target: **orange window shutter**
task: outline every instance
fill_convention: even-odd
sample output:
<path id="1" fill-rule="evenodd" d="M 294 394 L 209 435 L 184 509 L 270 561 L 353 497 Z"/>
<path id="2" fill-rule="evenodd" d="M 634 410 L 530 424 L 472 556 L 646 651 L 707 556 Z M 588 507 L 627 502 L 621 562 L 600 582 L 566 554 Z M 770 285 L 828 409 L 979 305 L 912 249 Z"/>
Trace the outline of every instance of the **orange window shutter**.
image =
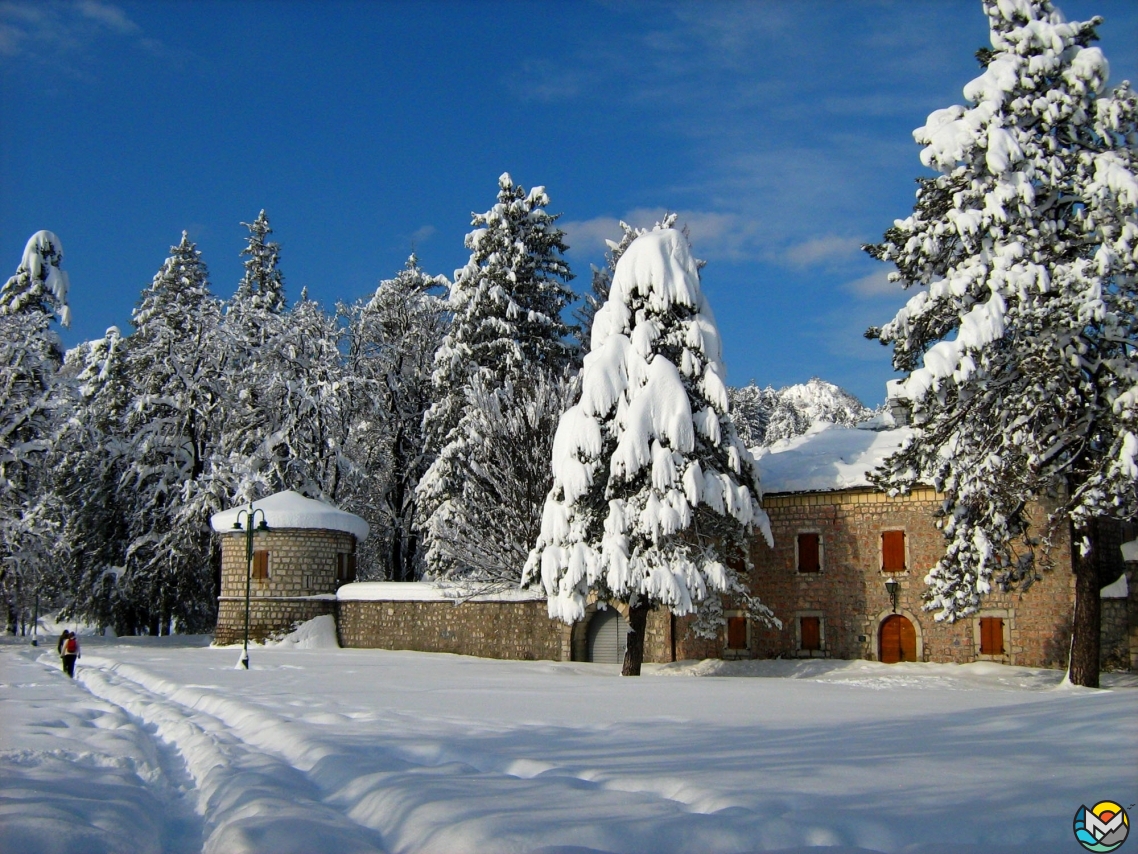
<path id="1" fill-rule="evenodd" d="M 813 651 L 821 649 L 820 638 L 820 618 L 816 617 L 800 617 L 801 649 Z"/>
<path id="2" fill-rule="evenodd" d="M 357 555 L 354 553 L 347 555 L 346 581 L 350 582 L 355 581 L 357 573 Z"/>
<path id="3" fill-rule="evenodd" d="M 1000 655 L 1004 653 L 1003 642 L 1003 618 L 989 618 L 980 618 L 981 642 L 980 654 L 993 655 Z"/>
<path id="4" fill-rule="evenodd" d="M 743 649 L 747 648 L 747 642 L 746 617 L 732 617 L 727 619 L 727 647 L 730 649 Z"/>
<path id="5" fill-rule="evenodd" d="M 820 538 L 817 533 L 800 533 L 798 537 L 798 572 L 820 572 L 820 551 L 819 544 Z"/>
<path id="6" fill-rule="evenodd" d="M 265 550 L 259 550 L 254 552 L 253 557 L 253 578 L 264 579 L 268 577 L 268 570 L 269 552 Z"/>
<path id="7" fill-rule="evenodd" d="M 897 572 L 905 570 L 905 535 L 903 531 L 884 531 L 882 535 L 882 570 L 888 572 Z"/>

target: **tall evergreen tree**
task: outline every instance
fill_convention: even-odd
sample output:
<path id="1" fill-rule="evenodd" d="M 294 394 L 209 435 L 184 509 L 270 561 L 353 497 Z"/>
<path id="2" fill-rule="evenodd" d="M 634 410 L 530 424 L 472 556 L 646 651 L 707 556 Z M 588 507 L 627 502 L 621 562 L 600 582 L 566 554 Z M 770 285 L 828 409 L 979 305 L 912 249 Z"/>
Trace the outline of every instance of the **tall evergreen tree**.
<path id="1" fill-rule="evenodd" d="M 1138 321 L 1136 317 L 1138 246 L 1138 101 L 1127 83 L 1107 92 L 1108 67 L 1101 51 L 1092 45 L 1100 19 L 1067 23 L 1048 0 L 985 0 L 992 45 L 977 53 L 984 72 L 963 89 L 967 104 L 936 111 L 914 133 L 923 163 L 941 174 L 920 180 L 914 213 L 888 230 L 882 243 L 865 248 L 875 258 L 896 264 L 895 281 L 922 288 L 888 324 L 867 334 L 893 347 L 895 368 L 908 374 L 902 386 L 911 404 L 916 439 L 884 467 L 878 483 L 901 491 L 928 477 L 944 494 L 946 553 L 927 576 L 929 608 L 949 622 L 976 612 L 991 588 L 1027 587 L 1042 569 L 1034 554 L 1044 533 L 1030 527 L 1029 501 L 1053 503 L 1052 525 L 1072 527 L 1076 597 L 1070 679 L 1079 685 L 1098 686 L 1099 583 L 1094 566 L 1093 519 L 1103 516 L 1132 520 L 1138 512 Z"/>
<path id="2" fill-rule="evenodd" d="M 449 286 L 444 276 L 427 276 L 413 253 L 396 277 L 381 282 L 371 299 L 343 309 L 348 325 L 348 370 L 360 385 L 353 401 L 350 452 L 363 471 L 362 490 L 351 502 L 352 510 L 368 518 L 373 534 L 364 545 L 364 561 L 371 564 L 380 577 L 398 581 L 413 581 L 421 574 L 422 558 L 418 533 L 414 528 L 416 503 L 415 490 L 428 465 L 422 419 L 432 400 L 431 378 L 434 355 L 447 329 L 445 302 L 433 292 Z"/>
<path id="3" fill-rule="evenodd" d="M 117 327 L 110 327 L 102 338 L 81 344 L 68 352 L 62 373 L 74 379 L 74 388 L 66 419 L 61 426 L 52 461 L 57 492 L 65 508 L 62 540 L 68 545 L 66 559 L 61 565 L 61 574 L 66 580 L 66 598 L 60 602 L 63 617 L 99 626 L 131 626 L 134 605 L 122 599 L 118 583 L 125 561 L 125 549 L 130 536 L 128 511 L 119 488 L 128 455 L 123 429 L 131 399 L 131 385 L 124 366 L 125 341 Z"/>
<path id="4" fill-rule="evenodd" d="M 467 511 L 460 500 L 475 463 L 466 452 L 470 447 L 462 421 L 469 411 L 472 390 L 496 392 L 509 387 L 516 396 L 532 386 L 537 375 L 550 379 L 564 378 L 573 363 L 575 347 L 569 336 L 573 331 L 560 317 L 573 295 L 566 283 L 572 276 L 562 256 L 566 248 L 555 216 L 545 212 L 550 200 L 541 186 L 527 192 L 504 173 L 499 179 L 498 203 L 485 214 L 475 214 L 465 244 L 472 254 L 466 266 L 457 272 L 447 301 L 453 324 L 435 355 L 432 380 L 435 400 L 424 419 L 427 452 L 435 458 L 419 485 L 420 525 L 427 542 L 428 569 L 437 575 L 469 572 L 459 556 L 479 550 L 477 544 L 453 542 L 454 531 L 475 531 L 475 525 L 455 525 L 455 514 Z M 523 525 L 512 531 L 518 544 L 526 542 Z M 511 476 L 526 477 L 524 465 Z"/>
<path id="5" fill-rule="evenodd" d="M 51 487 L 50 451 L 65 390 L 56 380 L 63 358 L 62 346 L 51 325 L 54 317 L 67 326 L 70 316 L 67 302 L 68 276 L 61 268 L 63 252 L 59 238 L 49 231 L 39 231 L 28 240 L 17 272 L 0 290 L 0 562 L 0 591 L 5 599 L 7 628 L 14 632 L 17 622 L 25 622 L 36 594 L 51 575 L 51 567 L 60 555 L 58 500 Z"/>
<path id="6" fill-rule="evenodd" d="M 226 413 L 222 375 L 224 350 L 219 331 L 222 309 L 210 290 L 207 270 L 195 245 L 184 235 L 143 295 L 131 318 L 136 331 L 128 339 L 125 369 L 131 380 L 131 400 L 124 428 L 126 445 L 122 488 L 129 515 L 129 536 L 124 573 L 119 582 L 121 597 L 133 610 L 122 615 L 127 624 L 116 627 L 131 632 L 144 628 L 153 634 L 170 632 L 174 620 L 186 630 L 199 631 L 213 627 L 216 609 L 209 516 L 226 504 L 229 496 L 213 475 L 221 421 Z"/>
<path id="7" fill-rule="evenodd" d="M 752 529 L 758 528 L 770 542 L 769 522 L 761 507 L 757 465 L 737 435 L 730 417 L 719 335 L 684 234 L 664 227 L 637 237 L 617 264 L 609 300 L 595 317 L 591 350 L 583 369 L 580 401 L 561 417 L 552 448 L 553 485 L 545 502 L 540 536 L 525 567 L 525 581 L 544 586 L 551 616 L 570 622 L 582 619 L 590 592 L 603 601 L 628 603 L 630 629 L 624 674 L 639 675 L 648 610 L 663 604 L 679 616 L 703 610 L 701 629 L 719 629 L 722 593 L 740 599 L 755 619 L 773 622 L 773 615 L 752 595 L 745 578 Z"/>

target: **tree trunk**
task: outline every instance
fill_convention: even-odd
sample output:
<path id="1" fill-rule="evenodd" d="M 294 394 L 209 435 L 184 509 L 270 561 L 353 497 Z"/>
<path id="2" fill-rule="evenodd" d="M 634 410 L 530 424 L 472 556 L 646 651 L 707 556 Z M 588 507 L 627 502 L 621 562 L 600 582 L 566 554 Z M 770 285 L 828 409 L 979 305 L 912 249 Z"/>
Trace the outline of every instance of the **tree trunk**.
<path id="1" fill-rule="evenodd" d="M 642 599 L 634 605 L 630 605 L 628 618 L 630 629 L 627 636 L 626 654 L 622 671 L 622 676 L 640 676 L 644 654 L 644 643 L 647 613 L 650 609 L 650 604 L 646 599 Z"/>
<path id="2" fill-rule="evenodd" d="M 1073 630 L 1068 676 L 1072 683 L 1083 687 L 1098 688 L 1100 668 L 1100 595 L 1097 569 L 1094 557 L 1095 543 L 1090 529 L 1077 529 L 1072 532 L 1072 561 L 1075 578 L 1075 599 L 1072 632 Z M 1084 555 L 1080 553 L 1079 544 L 1085 535 L 1091 544 L 1091 551 Z"/>

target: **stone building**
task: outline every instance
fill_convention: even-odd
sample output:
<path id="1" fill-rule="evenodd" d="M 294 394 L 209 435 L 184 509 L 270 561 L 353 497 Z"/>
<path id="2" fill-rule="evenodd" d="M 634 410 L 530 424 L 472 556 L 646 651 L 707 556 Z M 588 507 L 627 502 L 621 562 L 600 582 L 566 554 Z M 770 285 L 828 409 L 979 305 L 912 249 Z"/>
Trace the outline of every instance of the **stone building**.
<path id="1" fill-rule="evenodd" d="M 251 561 L 247 557 L 249 508 L 240 506 L 211 516 L 211 528 L 220 536 L 222 557 L 221 584 L 215 644 L 239 643 L 244 637 L 247 584 L 249 597 L 249 638 L 258 640 L 287 631 L 297 623 L 336 612 L 336 591 L 341 585 L 355 581 L 357 544 L 368 536 L 369 526 L 359 517 L 292 491 L 284 491 L 252 503 L 254 516 Z M 266 528 L 261 530 L 262 512 Z"/>
<path id="2" fill-rule="evenodd" d="M 908 431 L 830 427 L 784 443 L 758 459 L 775 546 L 756 536 L 751 548 L 753 590 L 783 623 L 780 629 L 755 624 L 725 601 L 726 629 L 716 639 L 699 639 L 690 632 L 691 617 L 676 617 L 663 608 L 648 615 L 644 660 L 655 663 L 696 658 L 823 658 L 947 662 L 987 661 L 1056 668 L 1066 666 L 1074 592 L 1069 538 L 1060 531 L 1037 581 L 1024 591 L 992 591 L 978 614 L 948 625 L 922 609 L 925 575 L 943 553 L 944 540 L 935 515 L 940 499 L 933 489 L 919 489 L 904 497 L 890 497 L 872 487 L 865 474 L 901 445 Z M 353 583 L 355 543 L 368 533 L 362 520 L 321 504 L 322 512 L 340 516 L 303 516 L 307 525 L 292 524 L 271 509 L 275 496 L 255 505 L 266 510 L 271 531 L 255 534 L 255 551 L 269 553 L 263 578 L 254 559 L 251 636 L 262 637 L 319 614 L 336 614 L 340 644 L 346 647 L 405 649 L 506 658 L 620 662 L 628 627 L 625 606 L 590 602 L 585 619 L 571 627 L 549 618 L 541 595 L 528 591 L 507 591 L 473 596 L 423 583 Z M 1112 668 L 1138 667 L 1138 586 L 1123 577 L 1103 592 L 1103 663 Z M 217 642 L 240 641 L 244 615 L 245 533 L 231 530 L 237 510 L 215 516 L 214 529 L 223 535 L 223 581 Z M 1138 545 L 1130 543 L 1118 550 L 1138 560 Z M 1046 508 L 1036 507 L 1036 522 L 1045 520 Z M 1138 564 L 1125 563 L 1131 575 Z"/>

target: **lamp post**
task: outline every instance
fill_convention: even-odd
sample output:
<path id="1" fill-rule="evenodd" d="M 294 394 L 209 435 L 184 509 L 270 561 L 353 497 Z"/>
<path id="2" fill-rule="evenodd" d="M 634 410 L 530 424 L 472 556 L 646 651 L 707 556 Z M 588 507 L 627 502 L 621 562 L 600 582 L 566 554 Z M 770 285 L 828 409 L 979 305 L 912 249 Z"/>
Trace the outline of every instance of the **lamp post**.
<path id="1" fill-rule="evenodd" d="M 896 613 L 897 609 L 898 598 L 900 583 L 894 578 L 890 578 L 883 583 L 890 598 L 893 612 Z"/>
<path id="2" fill-rule="evenodd" d="M 236 530 L 242 530 L 242 515 L 245 519 L 247 576 L 246 581 L 244 633 L 243 650 L 239 663 L 242 668 L 248 670 L 249 666 L 248 645 L 249 635 L 250 595 L 254 537 L 254 525 L 258 531 L 265 532 L 269 530 L 266 519 L 264 510 L 259 508 L 254 509 L 252 501 L 248 509 L 240 510 L 232 528 Z M 257 524 L 256 517 L 259 512 L 261 521 Z"/>

